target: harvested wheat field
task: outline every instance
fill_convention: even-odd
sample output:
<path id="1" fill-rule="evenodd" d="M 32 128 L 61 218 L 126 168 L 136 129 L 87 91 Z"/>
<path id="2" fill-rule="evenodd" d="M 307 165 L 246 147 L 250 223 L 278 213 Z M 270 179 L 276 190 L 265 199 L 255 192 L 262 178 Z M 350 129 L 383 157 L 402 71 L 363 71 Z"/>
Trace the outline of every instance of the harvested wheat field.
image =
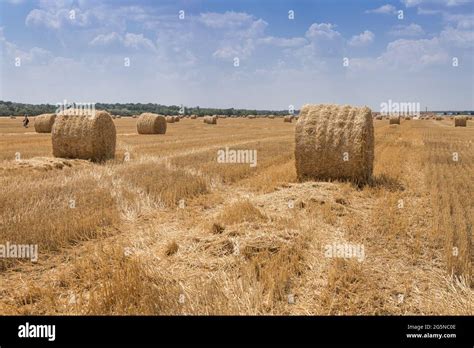
<path id="1" fill-rule="evenodd" d="M 223 118 L 211 128 L 199 119 L 186 118 L 167 127 L 166 134 L 152 137 L 137 134 L 137 118 L 115 118 L 116 142 L 114 158 L 100 163 L 79 159 L 53 158 L 52 134 L 36 133 L 34 128 L 22 129 L 19 120 L 0 117 L 0 243 L 38 244 L 38 260 L 0 259 L 0 313 L 7 314 L 290 314 L 296 315 L 367 314 L 438 314 L 472 315 L 474 311 L 472 234 L 474 197 L 474 126 L 454 127 L 451 120 L 413 120 L 392 128 L 385 120 L 373 120 L 373 165 L 359 163 L 360 173 L 374 173 L 363 185 L 333 177 L 328 180 L 309 178 L 298 181 L 295 163 L 295 127 L 306 122 L 308 133 L 316 126 L 333 127 L 332 137 L 325 140 L 334 144 L 333 149 L 342 149 L 349 135 L 359 137 L 371 116 L 360 110 L 358 126 L 351 130 L 320 119 L 317 125 L 302 117 L 295 123 L 276 122 L 267 118 Z M 245 163 L 220 163 L 216 158 L 223 149 L 256 151 L 256 166 Z M 65 136 L 81 133 L 77 123 Z M 55 126 L 65 129 L 58 116 Z"/>

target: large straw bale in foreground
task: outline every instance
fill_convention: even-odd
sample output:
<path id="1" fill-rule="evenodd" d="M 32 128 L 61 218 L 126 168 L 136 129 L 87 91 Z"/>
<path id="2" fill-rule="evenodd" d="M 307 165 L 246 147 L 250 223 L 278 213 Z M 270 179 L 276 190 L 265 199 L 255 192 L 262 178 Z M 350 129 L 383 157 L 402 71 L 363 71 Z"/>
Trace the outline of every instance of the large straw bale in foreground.
<path id="1" fill-rule="evenodd" d="M 467 117 L 465 116 L 456 116 L 454 119 L 454 123 L 455 127 L 466 127 L 467 125 Z"/>
<path id="2" fill-rule="evenodd" d="M 35 117 L 34 125 L 36 133 L 51 133 L 52 128 L 56 118 L 56 114 L 43 114 Z"/>
<path id="3" fill-rule="evenodd" d="M 164 116 L 151 113 L 142 113 L 137 121 L 137 130 L 138 134 L 165 134 L 167 127 L 167 122 Z"/>
<path id="4" fill-rule="evenodd" d="M 371 110 L 366 107 L 361 108 L 349 106 L 327 105 L 304 105 L 300 112 L 295 131 L 295 161 L 298 180 L 310 179 L 325 180 L 349 180 L 359 183 L 366 183 L 372 175 L 374 155 L 374 131 Z"/>
<path id="5" fill-rule="evenodd" d="M 396 115 L 391 115 L 389 119 L 389 124 L 392 125 L 390 124 L 395 124 L 400 125 L 400 116 Z"/>
<path id="6" fill-rule="evenodd" d="M 217 116 L 205 116 L 203 120 L 204 123 L 209 124 L 217 124 Z"/>
<path id="7" fill-rule="evenodd" d="M 96 111 L 94 115 L 58 115 L 52 129 L 52 141 L 53 153 L 54 157 L 85 159 L 95 161 L 103 161 L 107 159 L 114 158 L 115 154 L 116 138 L 116 131 L 114 123 L 109 113 L 105 111 Z"/>

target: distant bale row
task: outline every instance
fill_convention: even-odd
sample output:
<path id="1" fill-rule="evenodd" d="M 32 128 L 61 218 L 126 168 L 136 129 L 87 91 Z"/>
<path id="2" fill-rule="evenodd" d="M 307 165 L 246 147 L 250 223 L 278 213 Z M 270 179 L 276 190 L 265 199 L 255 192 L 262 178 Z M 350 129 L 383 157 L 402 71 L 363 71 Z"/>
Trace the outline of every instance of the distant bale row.
<path id="1" fill-rule="evenodd" d="M 138 134 L 165 134 L 167 129 L 167 122 L 164 116 L 151 113 L 142 113 L 137 121 L 137 130 Z"/>
<path id="2" fill-rule="evenodd" d="M 371 110 L 366 107 L 360 108 L 349 106 L 327 105 L 304 105 L 301 109 L 295 131 L 295 163 L 298 180 L 310 179 L 323 180 L 349 180 L 359 183 L 365 183 L 370 179 L 373 170 L 374 150 L 374 131 Z"/>
<path id="3" fill-rule="evenodd" d="M 54 123 L 56 118 L 56 114 L 43 114 L 35 117 L 34 122 L 34 127 L 36 132 L 39 133 L 51 133 L 52 129 Z"/>
<path id="4" fill-rule="evenodd" d="M 390 116 L 389 121 L 390 126 L 391 124 L 395 124 L 400 125 L 400 116 L 395 115 L 391 115 L 393 116 Z"/>
<path id="5" fill-rule="evenodd" d="M 103 161 L 109 159 L 114 158 L 115 154 L 116 140 L 116 131 L 114 123 L 109 113 L 105 111 L 98 111 L 90 115 L 70 115 L 60 114 L 57 116 L 52 129 L 52 141 L 53 153 L 54 157 L 85 159 L 95 161 Z"/>
<path id="6" fill-rule="evenodd" d="M 217 117 L 215 116 L 205 116 L 203 120 L 204 123 L 209 124 L 217 124 Z"/>
<path id="7" fill-rule="evenodd" d="M 454 123 L 455 127 L 466 127 L 467 125 L 467 117 L 465 116 L 456 116 L 454 119 Z"/>

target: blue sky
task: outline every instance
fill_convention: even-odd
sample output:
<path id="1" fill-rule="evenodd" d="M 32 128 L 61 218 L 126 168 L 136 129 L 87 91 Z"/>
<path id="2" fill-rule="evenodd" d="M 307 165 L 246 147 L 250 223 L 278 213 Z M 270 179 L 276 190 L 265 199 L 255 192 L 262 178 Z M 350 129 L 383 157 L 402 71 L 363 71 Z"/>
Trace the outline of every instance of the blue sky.
<path id="1" fill-rule="evenodd" d="M 286 1 L 254 0 L 226 1 L 221 0 L 143 1 L 117 0 L 113 1 L 71 0 L 0 0 L 0 44 L 1 54 L 0 99 L 32 103 L 56 103 L 64 100 L 80 102 L 145 102 L 193 106 L 287 109 L 291 104 L 297 108 L 306 103 L 329 103 L 367 105 L 377 111 L 383 102 L 418 102 L 423 110 L 460 109 L 474 109 L 474 0 L 400 0 L 395 1 L 339 0 Z M 289 19 L 289 11 L 294 11 L 294 19 Z M 178 16 L 184 10 L 184 19 Z"/>

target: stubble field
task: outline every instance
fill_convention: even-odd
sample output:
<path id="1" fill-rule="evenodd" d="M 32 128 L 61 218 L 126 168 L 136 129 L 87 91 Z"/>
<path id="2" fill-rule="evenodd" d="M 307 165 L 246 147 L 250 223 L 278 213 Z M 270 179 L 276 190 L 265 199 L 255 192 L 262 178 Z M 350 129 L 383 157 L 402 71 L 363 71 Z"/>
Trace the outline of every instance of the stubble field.
<path id="1" fill-rule="evenodd" d="M 51 134 L 34 134 L 34 126 L 24 130 L 19 119 L 0 118 L 0 243 L 38 244 L 39 261 L 0 259 L 0 314 L 156 314 L 160 315 L 211 314 L 355 315 L 360 314 L 474 314 L 474 290 L 472 281 L 474 202 L 474 126 L 470 120 L 467 127 L 454 127 L 451 120 L 403 120 L 400 126 L 390 126 L 387 120 L 375 120 L 375 157 L 374 178 L 370 185 L 358 187 L 346 182 L 297 182 L 294 163 L 294 123 L 284 123 L 282 119 L 219 119 L 217 125 L 206 125 L 199 119 L 185 119 L 169 125 L 165 135 L 137 135 L 133 118 L 115 119 L 118 140 L 115 160 L 102 164 L 93 164 L 86 161 L 54 159 L 51 154 Z M 257 150 L 257 165 L 217 163 L 217 150 L 225 148 Z M 364 259 L 327 257 L 328 246 L 349 244 L 363 246 Z"/>

